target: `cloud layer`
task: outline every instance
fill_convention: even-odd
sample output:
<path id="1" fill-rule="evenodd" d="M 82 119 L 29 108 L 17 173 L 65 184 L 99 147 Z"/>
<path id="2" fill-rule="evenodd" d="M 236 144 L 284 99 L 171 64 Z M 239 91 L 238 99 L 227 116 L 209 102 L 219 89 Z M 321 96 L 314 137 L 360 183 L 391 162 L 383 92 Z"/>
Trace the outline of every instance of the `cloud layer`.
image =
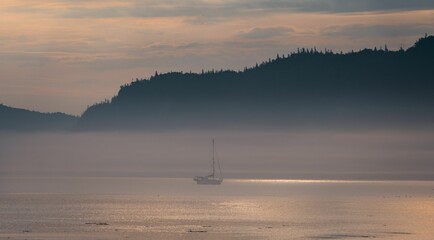
<path id="1" fill-rule="evenodd" d="M 13 12 L 34 13 L 37 11 L 44 14 L 50 14 L 57 17 L 84 18 L 143 18 L 170 17 L 231 18 L 249 15 L 257 15 L 281 13 L 308 12 L 336 13 L 379 12 L 398 11 L 427 10 L 434 10 L 434 2 L 425 0 L 415 0 L 411 1 L 405 0 L 325 0 L 253 0 L 249 1 L 243 0 L 212 1 L 202 0 L 187 0 L 183 1 L 163 0 L 158 1 L 152 0 L 106 1 L 83 1 L 53 0 L 39 1 L 37 2 L 28 0 L 26 1 L 9 1 L 10 3 L 5 6 L 6 10 Z"/>

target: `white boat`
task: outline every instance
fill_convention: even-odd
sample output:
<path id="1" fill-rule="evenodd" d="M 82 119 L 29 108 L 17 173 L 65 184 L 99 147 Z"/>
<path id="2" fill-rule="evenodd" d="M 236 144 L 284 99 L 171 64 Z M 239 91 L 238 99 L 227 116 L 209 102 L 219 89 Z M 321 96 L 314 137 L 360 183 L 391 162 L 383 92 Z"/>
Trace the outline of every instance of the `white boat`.
<path id="1" fill-rule="evenodd" d="M 214 138 L 212 141 L 212 174 L 205 176 L 195 176 L 193 180 L 198 184 L 216 185 L 220 185 L 221 184 L 223 180 L 221 172 L 220 164 L 217 157 L 217 163 L 219 171 L 218 177 L 216 174 L 215 164 L 216 162 L 215 151 L 215 147 Z"/>

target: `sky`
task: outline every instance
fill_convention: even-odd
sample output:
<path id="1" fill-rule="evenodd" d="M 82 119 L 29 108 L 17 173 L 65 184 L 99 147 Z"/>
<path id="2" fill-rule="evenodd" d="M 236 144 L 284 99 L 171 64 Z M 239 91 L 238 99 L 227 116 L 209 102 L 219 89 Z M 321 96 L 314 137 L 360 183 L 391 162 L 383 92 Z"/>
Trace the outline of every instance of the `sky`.
<path id="1" fill-rule="evenodd" d="M 2 0 L 0 6 L 0 103 L 11 106 L 46 112 L 63 112 L 79 115 L 90 105 L 116 95 L 120 85 L 128 83 L 137 78 L 147 78 L 157 72 L 176 71 L 190 71 L 199 72 L 203 69 L 230 69 L 239 70 L 276 56 L 294 51 L 299 47 L 311 47 L 332 49 L 336 51 L 345 51 L 386 46 L 390 49 L 407 48 L 426 33 L 434 35 L 434 1 L 430 0 L 217 0 L 41 0 Z"/>

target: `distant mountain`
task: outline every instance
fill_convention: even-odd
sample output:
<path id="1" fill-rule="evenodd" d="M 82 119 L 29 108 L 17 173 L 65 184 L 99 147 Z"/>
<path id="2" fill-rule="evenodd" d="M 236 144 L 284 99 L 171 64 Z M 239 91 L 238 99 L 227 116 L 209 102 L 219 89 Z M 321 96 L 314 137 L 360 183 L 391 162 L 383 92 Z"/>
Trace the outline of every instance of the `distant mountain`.
<path id="1" fill-rule="evenodd" d="M 170 72 L 163 74 L 156 74 L 149 79 L 137 80 L 121 87 L 117 95 L 110 100 L 93 105 L 86 110 L 77 125 L 77 129 L 133 129 L 200 128 L 210 129 L 221 128 L 281 128 L 316 127 L 320 128 L 335 127 L 365 128 L 380 127 L 411 127 L 434 126 L 434 35 L 419 39 L 413 46 L 406 50 L 390 51 L 385 47 L 378 49 L 365 49 L 357 52 L 341 53 L 334 53 L 328 50 L 320 51 L 316 49 L 300 49 L 296 52 L 267 61 L 242 71 L 215 70 L 199 73 Z"/>
<path id="2" fill-rule="evenodd" d="M 44 113 L 9 107 L 2 104 L 0 104 L 0 131 L 8 130 L 19 131 L 32 131 L 53 130 L 57 131 L 66 130 L 70 130 L 77 121 L 78 117 L 73 116 L 62 113 Z"/>

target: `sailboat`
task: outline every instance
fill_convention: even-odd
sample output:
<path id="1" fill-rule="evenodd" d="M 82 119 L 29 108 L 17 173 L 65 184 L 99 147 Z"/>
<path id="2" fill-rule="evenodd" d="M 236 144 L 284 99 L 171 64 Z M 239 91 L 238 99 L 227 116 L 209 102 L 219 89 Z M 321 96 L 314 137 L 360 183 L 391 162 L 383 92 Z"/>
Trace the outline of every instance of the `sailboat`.
<path id="1" fill-rule="evenodd" d="M 217 163 L 219 171 L 219 175 L 217 176 L 216 177 L 215 164 L 216 160 L 215 153 L 215 142 L 213 138 L 212 143 L 212 174 L 205 176 L 195 176 L 193 180 L 198 184 L 216 185 L 220 185 L 221 184 L 223 180 L 221 172 L 220 164 L 217 158 Z"/>

